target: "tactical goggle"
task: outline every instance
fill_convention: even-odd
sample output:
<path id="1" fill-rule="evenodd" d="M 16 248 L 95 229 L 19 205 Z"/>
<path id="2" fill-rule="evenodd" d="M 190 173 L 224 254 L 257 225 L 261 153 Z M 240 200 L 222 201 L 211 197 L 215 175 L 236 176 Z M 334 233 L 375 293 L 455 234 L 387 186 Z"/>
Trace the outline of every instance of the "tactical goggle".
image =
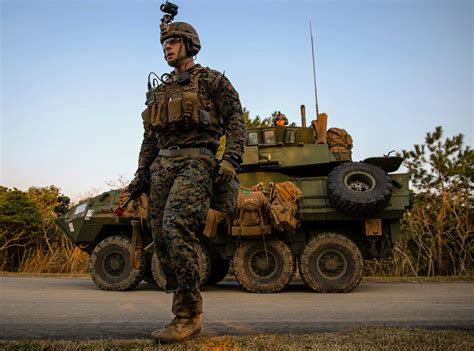
<path id="1" fill-rule="evenodd" d="M 182 41 L 182 38 L 178 37 L 170 37 L 172 38 L 165 39 L 162 44 L 162 48 L 164 49 L 167 45 L 167 44 L 174 45 Z"/>

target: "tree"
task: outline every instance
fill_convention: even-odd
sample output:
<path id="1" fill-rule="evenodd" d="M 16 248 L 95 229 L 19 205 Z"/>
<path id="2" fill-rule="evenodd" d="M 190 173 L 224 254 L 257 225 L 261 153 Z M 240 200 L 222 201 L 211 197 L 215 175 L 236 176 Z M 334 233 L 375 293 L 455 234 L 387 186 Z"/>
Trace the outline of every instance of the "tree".
<path id="1" fill-rule="evenodd" d="M 269 117 L 262 120 L 260 118 L 258 115 L 253 119 L 250 116 L 250 112 L 244 106 L 243 110 L 243 114 L 247 129 L 257 128 L 262 127 L 268 127 L 272 125 L 273 125 L 273 117 Z M 220 138 L 218 150 L 216 154 L 216 158 L 219 160 L 221 159 L 224 151 L 226 140 L 225 135 Z M 275 115 L 278 112 L 274 112 Z"/>
<path id="2" fill-rule="evenodd" d="M 8 189 L 0 186 L 0 240 L 1 244 L 0 269 L 10 271 L 33 272 L 84 272 L 87 266 L 87 254 L 82 252 L 62 233 L 58 229 L 54 223 L 55 215 L 53 210 L 57 203 L 57 198 L 59 194 L 59 188 L 52 186 L 39 188 L 31 187 L 25 192 L 15 189 Z"/>
<path id="3" fill-rule="evenodd" d="M 247 129 L 272 126 L 273 122 L 273 117 L 271 116 L 263 119 L 263 120 L 257 115 L 253 120 L 250 116 L 250 112 L 244 107 L 243 109 L 243 113 Z"/>
<path id="4" fill-rule="evenodd" d="M 468 274 L 472 273 L 473 255 L 469 247 L 473 245 L 472 204 L 473 198 L 469 194 L 473 187 L 474 151 L 464 144 L 464 136 L 460 134 L 442 141 L 443 133 L 442 127 L 438 126 L 433 133 L 426 133 L 425 144 L 414 145 L 414 150 L 402 152 L 410 177 L 411 186 L 414 191 L 414 200 L 412 208 L 407 212 L 402 222 L 404 231 L 403 236 L 405 242 L 400 242 L 405 247 L 399 247 L 400 252 L 412 260 L 411 266 L 414 273 L 426 275 L 455 274 L 455 275 Z"/>
<path id="5" fill-rule="evenodd" d="M 11 189 L 0 186 L 0 270 L 15 270 L 21 262 L 32 238 L 37 237 L 41 231 L 41 220 L 40 211 L 33 201 L 30 200 L 27 194 L 15 188 Z"/>
<path id="6" fill-rule="evenodd" d="M 425 145 L 418 144 L 414 145 L 414 150 L 410 151 L 404 150 L 402 153 L 405 160 L 405 164 L 408 169 L 411 176 L 411 184 L 418 192 L 432 192 L 439 195 L 446 189 L 453 187 L 463 189 L 472 186 L 474 168 L 473 164 L 474 158 L 474 151 L 467 146 L 464 146 L 464 138 L 463 134 L 459 134 L 451 138 L 446 138 L 443 143 L 442 139 L 443 131 L 441 126 L 438 126 L 433 133 L 427 133 L 425 139 Z"/>

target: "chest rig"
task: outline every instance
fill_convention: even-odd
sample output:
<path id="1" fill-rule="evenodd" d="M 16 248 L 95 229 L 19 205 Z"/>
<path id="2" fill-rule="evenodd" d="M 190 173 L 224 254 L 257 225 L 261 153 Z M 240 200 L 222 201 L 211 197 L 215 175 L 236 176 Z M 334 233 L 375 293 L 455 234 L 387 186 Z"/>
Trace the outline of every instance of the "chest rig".
<path id="1" fill-rule="evenodd" d="M 149 92 L 147 101 L 149 121 L 151 128 L 157 132 L 171 130 L 179 130 L 200 129 L 221 134 L 222 122 L 219 118 L 215 104 L 210 98 L 210 94 L 205 91 L 200 90 L 199 81 L 204 69 L 198 68 L 189 73 L 189 79 L 184 83 L 178 81 L 174 75 L 170 84 L 163 84 Z"/>

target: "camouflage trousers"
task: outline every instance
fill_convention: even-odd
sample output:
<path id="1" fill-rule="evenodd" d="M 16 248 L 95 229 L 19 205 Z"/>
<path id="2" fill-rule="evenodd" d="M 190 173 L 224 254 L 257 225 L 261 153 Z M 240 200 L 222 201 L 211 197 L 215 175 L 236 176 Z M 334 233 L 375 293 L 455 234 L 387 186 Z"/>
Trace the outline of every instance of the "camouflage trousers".
<path id="1" fill-rule="evenodd" d="M 180 317 L 191 317 L 202 313 L 202 300 L 199 289 L 200 279 L 198 261 L 194 246 L 198 240 L 195 235 L 195 230 L 204 220 L 209 208 L 212 191 L 212 175 L 216 162 L 212 157 L 203 155 L 198 157 L 183 156 L 175 157 L 167 157 L 159 156 L 151 166 L 150 203 L 149 220 L 155 244 L 157 254 L 160 259 L 161 267 L 166 277 L 167 287 L 172 288 L 174 284 L 177 288 L 174 293 L 172 311 L 176 315 Z"/>

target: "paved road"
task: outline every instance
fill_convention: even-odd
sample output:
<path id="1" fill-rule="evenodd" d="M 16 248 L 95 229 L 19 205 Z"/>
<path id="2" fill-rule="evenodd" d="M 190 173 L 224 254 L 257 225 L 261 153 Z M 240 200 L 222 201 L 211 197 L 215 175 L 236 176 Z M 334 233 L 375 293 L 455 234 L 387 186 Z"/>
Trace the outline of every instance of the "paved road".
<path id="1" fill-rule="evenodd" d="M 205 317 L 204 335 L 234 335 L 264 333 L 307 333 L 338 330 L 371 325 L 381 325 L 474 330 L 474 283 L 431 283 L 425 284 L 403 283 L 392 284 L 364 282 L 350 294 L 319 294 L 309 291 L 303 284 L 294 283 L 278 294 L 257 294 L 244 292 L 235 282 L 226 282 L 213 287 L 205 287 L 203 293 Z M 133 292 L 107 292 L 97 289 L 89 278 L 41 278 L 0 276 L 0 339 L 41 338 L 64 339 L 133 338 L 148 338 L 150 331 L 166 324 L 172 317 L 170 310 L 172 295 L 153 289 L 149 284 L 142 284 Z"/>

